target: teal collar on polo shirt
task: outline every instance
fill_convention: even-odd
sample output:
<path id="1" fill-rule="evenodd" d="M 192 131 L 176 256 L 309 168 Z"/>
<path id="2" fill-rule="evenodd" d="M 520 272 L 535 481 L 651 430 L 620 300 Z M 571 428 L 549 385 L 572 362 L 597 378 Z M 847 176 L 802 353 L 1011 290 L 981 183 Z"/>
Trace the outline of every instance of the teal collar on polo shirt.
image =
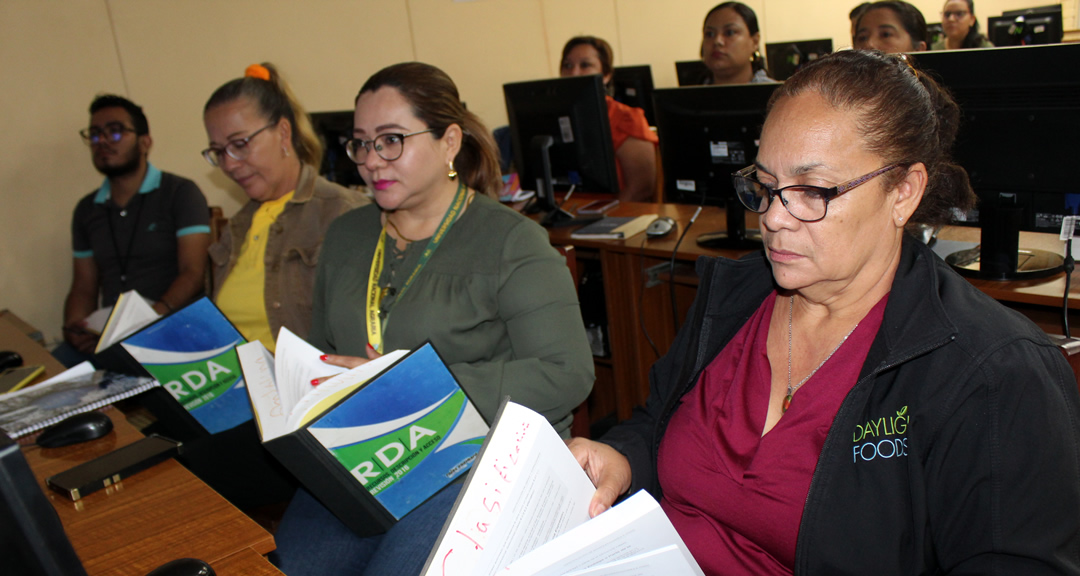
<path id="1" fill-rule="evenodd" d="M 162 172 L 152 164 L 148 163 L 146 172 L 138 193 L 143 194 L 151 192 L 159 188 L 161 184 Z M 108 178 L 105 178 L 94 199 L 95 204 L 104 204 L 111 194 L 111 185 Z"/>

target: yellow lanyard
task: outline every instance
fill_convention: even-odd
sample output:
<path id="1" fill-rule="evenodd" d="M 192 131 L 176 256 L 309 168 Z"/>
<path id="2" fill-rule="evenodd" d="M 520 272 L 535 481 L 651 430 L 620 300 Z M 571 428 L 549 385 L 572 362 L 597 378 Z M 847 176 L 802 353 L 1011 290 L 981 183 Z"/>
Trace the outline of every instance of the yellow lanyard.
<path id="1" fill-rule="evenodd" d="M 386 326 L 379 314 L 383 291 L 378 284 L 384 264 L 387 238 L 386 226 L 384 224 L 375 250 L 369 274 L 366 303 L 366 327 L 368 344 L 377 352 L 383 352 L 383 336 Z M 465 206 L 468 193 L 463 181 L 459 180 L 459 185 L 453 201 L 448 209 L 435 233 L 429 240 L 416 266 L 396 296 L 395 303 L 400 302 L 407 290 L 431 257 Z"/>

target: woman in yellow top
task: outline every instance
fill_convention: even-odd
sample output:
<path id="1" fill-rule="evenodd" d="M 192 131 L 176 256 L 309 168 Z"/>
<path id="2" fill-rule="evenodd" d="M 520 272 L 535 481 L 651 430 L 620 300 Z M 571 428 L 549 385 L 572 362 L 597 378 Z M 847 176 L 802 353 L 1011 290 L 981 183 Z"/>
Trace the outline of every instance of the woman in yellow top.
<path id="1" fill-rule="evenodd" d="M 358 192 L 327 181 L 317 174 L 323 150 L 306 113 L 271 63 L 250 65 L 244 75 L 217 88 L 204 107 L 204 121 L 210 145 L 202 155 L 243 188 L 250 201 L 231 219 L 219 242 L 210 248 L 214 277 L 214 298 L 219 307 L 249 341 L 259 339 L 273 352 L 277 333 L 282 326 L 305 338 L 311 327 L 312 299 L 316 265 L 326 230 L 337 216 L 368 201 Z"/>

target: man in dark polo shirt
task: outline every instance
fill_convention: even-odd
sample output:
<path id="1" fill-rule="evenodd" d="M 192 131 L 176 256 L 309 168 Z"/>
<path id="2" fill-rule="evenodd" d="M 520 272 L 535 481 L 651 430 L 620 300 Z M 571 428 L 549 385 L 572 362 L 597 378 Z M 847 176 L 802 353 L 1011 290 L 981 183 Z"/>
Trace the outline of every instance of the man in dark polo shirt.
<path id="1" fill-rule="evenodd" d="M 106 178 L 100 187 L 83 198 L 76 206 L 72 226 L 74 261 L 74 279 L 65 303 L 64 340 L 82 354 L 92 353 L 98 337 L 85 330 L 85 318 L 100 306 L 112 306 L 121 292 L 135 290 L 152 302 L 156 312 L 164 314 L 186 305 L 202 293 L 210 230 L 207 203 L 199 188 L 191 181 L 159 170 L 147 161 L 152 142 L 146 118 L 141 108 L 125 98 L 113 95 L 101 95 L 90 106 L 90 127 L 79 132 L 91 151 L 92 163 Z"/>

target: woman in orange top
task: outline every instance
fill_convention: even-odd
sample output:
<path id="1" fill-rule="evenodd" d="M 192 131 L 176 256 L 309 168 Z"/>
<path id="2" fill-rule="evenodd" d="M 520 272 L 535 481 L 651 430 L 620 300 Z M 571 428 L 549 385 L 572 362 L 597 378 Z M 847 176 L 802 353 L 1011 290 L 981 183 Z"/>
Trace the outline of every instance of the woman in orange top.
<path id="1" fill-rule="evenodd" d="M 609 94 L 606 98 L 620 187 L 619 199 L 623 201 L 653 201 L 656 183 L 656 146 L 659 140 L 649 126 L 642 110 L 617 102 Z M 560 77 L 566 77 L 593 74 L 602 74 L 605 85 L 609 85 L 613 74 L 613 50 L 605 40 L 590 36 L 581 36 L 570 39 L 564 47 L 561 60 Z"/>

